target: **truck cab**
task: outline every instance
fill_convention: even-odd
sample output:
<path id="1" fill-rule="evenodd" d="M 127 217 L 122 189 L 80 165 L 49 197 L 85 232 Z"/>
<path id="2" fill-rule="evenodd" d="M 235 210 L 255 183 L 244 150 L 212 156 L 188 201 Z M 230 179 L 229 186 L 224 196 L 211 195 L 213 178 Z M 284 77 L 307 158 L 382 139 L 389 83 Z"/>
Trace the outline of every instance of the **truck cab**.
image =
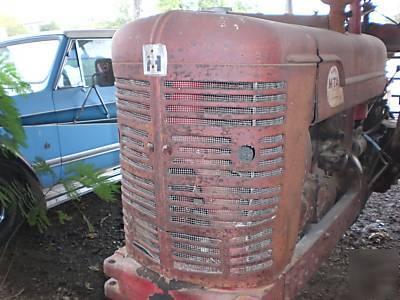
<path id="1" fill-rule="evenodd" d="M 116 108 L 115 87 L 111 85 L 101 86 L 94 82 L 94 77 L 97 59 L 111 59 L 111 41 L 115 30 L 75 30 L 71 31 L 45 33 L 33 36 L 19 37 L 0 42 L 0 57 L 6 57 L 15 67 L 22 80 L 30 85 L 30 92 L 24 95 L 11 95 L 20 114 L 22 124 L 26 134 L 26 147 L 19 149 L 16 167 L 29 173 L 36 179 L 45 195 L 48 209 L 68 200 L 65 189 L 57 183 L 68 178 L 68 167 L 78 161 L 93 165 L 97 169 L 101 169 L 112 180 L 119 180 L 119 141 L 116 120 Z M 36 173 L 35 164 L 39 161 L 44 161 L 52 170 L 53 175 Z M 7 211 L 0 207 L 0 232 L 7 222 Z M 79 193 L 89 192 L 87 188 L 76 186 Z"/>

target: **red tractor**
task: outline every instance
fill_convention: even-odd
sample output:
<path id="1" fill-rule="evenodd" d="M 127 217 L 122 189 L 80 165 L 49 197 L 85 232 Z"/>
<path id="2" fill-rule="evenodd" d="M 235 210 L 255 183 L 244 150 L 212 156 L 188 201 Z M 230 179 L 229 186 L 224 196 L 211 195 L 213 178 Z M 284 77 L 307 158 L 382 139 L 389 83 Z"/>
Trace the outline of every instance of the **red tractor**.
<path id="1" fill-rule="evenodd" d="M 292 299 L 326 258 L 344 231 L 353 223 L 372 191 L 384 192 L 399 178 L 400 124 L 390 117 L 384 97 L 386 84 L 385 69 L 387 49 L 382 41 L 370 35 L 360 33 L 362 29 L 374 33 L 383 39 L 389 29 L 397 33 L 386 40 L 392 52 L 399 51 L 400 28 L 361 23 L 361 17 L 368 12 L 359 0 L 323 1 L 332 7 L 330 16 L 275 16 L 206 12 L 174 11 L 129 23 L 115 34 L 113 42 L 113 65 L 117 88 L 119 129 L 121 134 L 122 195 L 126 240 L 126 246 L 104 261 L 105 273 L 111 277 L 105 285 L 106 297 L 117 299 Z M 345 13 L 345 6 L 350 4 L 351 13 Z"/>

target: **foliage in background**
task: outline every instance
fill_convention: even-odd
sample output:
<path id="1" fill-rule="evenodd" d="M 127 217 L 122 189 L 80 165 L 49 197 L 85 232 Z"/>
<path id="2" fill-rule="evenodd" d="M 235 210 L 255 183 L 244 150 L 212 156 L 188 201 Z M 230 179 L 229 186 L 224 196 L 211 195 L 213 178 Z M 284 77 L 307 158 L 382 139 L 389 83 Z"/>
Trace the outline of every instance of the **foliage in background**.
<path id="1" fill-rule="evenodd" d="M 39 30 L 42 31 L 49 31 L 56 30 L 60 29 L 59 25 L 55 22 L 54 21 L 47 23 L 39 26 Z"/>
<path id="2" fill-rule="evenodd" d="M 3 15 L 0 15 L 0 28 L 5 28 L 8 36 L 11 36 L 20 34 L 24 34 L 28 33 L 28 29 L 21 23 L 17 20 L 15 18 Z"/>
<path id="3" fill-rule="evenodd" d="M 229 7 L 233 9 L 233 11 L 242 12 L 247 12 L 256 11 L 258 6 L 256 3 L 252 4 L 246 4 L 239 0 L 235 0 L 231 1 L 227 0 L 158 0 L 158 9 L 163 12 L 170 10 L 178 9 L 191 10 L 198 10 L 215 7 Z"/>
<path id="4" fill-rule="evenodd" d="M 133 20 L 140 18 L 140 17 L 142 13 L 142 0 L 133 0 L 133 16 L 132 14 Z"/>
<path id="5" fill-rule="evenodd" d="M 72 219 L 72 217 L 60 210 L 58 210 L 56 211 L 58 218 L 58 219 L 61 224 L 65 224 L 66 221 L 71 221 Z"/>
<path id="6" fill-rule="evenodd" d="M 163 12 L 170 10 L 183 9 L 185 10 L 194 9 L 195 5 L 195 1 L 174 0 L 173 0 L 159 0 L 158 5 L 158 9 Z"/>
<path id="7" fill-rule="evenodd" d="M 13 182 L 7 186 L 0 185 L 0 207 L 4 207 L 10 209 L 17 209 L 23 218 L 27 221 L 29 225 L 37 227 L 40 232 L 42 232 L 47 229 L 50 224 L 49 220 L 47 217 L 45 209 L 39 205 L 36 197 L 29 186 L 23 183 L 19 182 Z"/>
<path id="8" fill-rule="evenodd" d="M 15 106 L 14 101 L 11 97 L 7 96 L 10 92 L 14 92 L 18 94 L 23 94 L 30 91 L 30 86 L 20 79 L 13 64 L 9 63 L 6 55 L 2 55 L 0 58 L 0 126 L 3 127 L 4 133 L 0 133 L 0 143 L 16 153 L 20 145 L 21 146 L 26 146 L 25 139 L 25 133 L 20 120 L 18 111 Z"/>
<path id="9" fill-rule="evenodd" d="M 118 0 L 119 12 L 119 13 L 114 20 L 97 22 L 94 25 L 95 28 L 104 29 L 114 28 L 117 29 L 121 27 L 123 25 L 133 20 L 133 1 L 131 0 Z"/>

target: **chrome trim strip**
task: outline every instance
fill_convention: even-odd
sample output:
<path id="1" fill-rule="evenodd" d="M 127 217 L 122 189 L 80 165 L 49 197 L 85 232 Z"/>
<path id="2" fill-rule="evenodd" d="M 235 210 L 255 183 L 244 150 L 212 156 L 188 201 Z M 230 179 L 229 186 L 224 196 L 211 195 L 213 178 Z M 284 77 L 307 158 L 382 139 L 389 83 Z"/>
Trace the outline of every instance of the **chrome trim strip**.
<path id="1" fill-rule="evenodd" d="M 120 143 L 115 143 L 113 144 L 104 146 L 84 151 L 64 156 L 51 159 L 45 161 L 50 167 L 54 167 L 63 164 L 69 163 L 96 156 L 109 153 L 111 152 L 118 151 L 120 147 Z"/>
<path id="2" fill-rule="evenodd" d="M 4 207 L 0 207 L 0 226 L 1 224 L 6 218 L 6 209 Z"/>
<path id="3" fill-rule="evenodd" d="M 43 189 L 43 193 L 46 199 L 46 206 L 48 210 L 54 207 L 69 201 L 72 200 L 68 196 L 67 192 L 64 186 L 59 184 L 49 189 L 50 188 Z M 121 181 L 121 171 L 119 166 L 108 169 L 106 169 L 102 175 L 107 177 L 107 181 L 112 182 L 117 182 Z M 79 182 L 74 182 L 73 185 L 76 189 L 75 192 L 80 196 L 82 196 L 93 191 L 94 189 L 83 186 Z"/>
<path id="4" fill-rule="evenodd" d="M 77 124 L 79 125 L 83 125 L 106 124 L 112 124 L 117 123 L 117 118 L 111 118 L 109 119 L 98 119 L 86 120 L 74 122 L 69 122 L 59 123 L 57 124 L 61 126 L 72 125 L 76 126 Z"/>
<path id="5" fill-rule="evenodd" d="M 75 126 L 79 125 L 84 126 L 90 126 L 94 124 L 116 124 L 117 122 L 117 118 L 113 118 L 109 119 L 101 119 L 91 120 L 87 120 L 76 122 L 53 123 L 34 124 L 28 125 L 23 125 L 24 128 L 38 127 L 41 126 Z"/>
<path id="6" fill-rule="evenodd" d="M 32 114 L 21 115 L 20 118 L 26 118 L 30 117 L 39 116 L 47 114 L 52 114 L 56 113 L 69 111 L 72 110 L 76 110 L 80 109 L 80 106 L 75 106 L 77 107 L 72 107 L 58 110 L 48 111 L 41 112 Z M 114 102 L 114 100 L 106 101 L 105 102 L 106 105 L 114 105 L 116 102 L 116 98 Z M 86 108 L 94 108 L 101 105 L 95 104 L 91 105 L 88 105 L 84 107 Z"/>
<path id="7" fill-rule="evenodd" d="M 67 61 L 67 55 L 72 48 L 72 42 L 71 38 L 68 42 L 67 46 L 64 48 L 62 61 L 60 65 L 58 66 L 58 70 L 54 81 L 53 84 L 52 90 L 54 91 L 58 89 L 58 83 L 61 76 L 62 71 Z"/>

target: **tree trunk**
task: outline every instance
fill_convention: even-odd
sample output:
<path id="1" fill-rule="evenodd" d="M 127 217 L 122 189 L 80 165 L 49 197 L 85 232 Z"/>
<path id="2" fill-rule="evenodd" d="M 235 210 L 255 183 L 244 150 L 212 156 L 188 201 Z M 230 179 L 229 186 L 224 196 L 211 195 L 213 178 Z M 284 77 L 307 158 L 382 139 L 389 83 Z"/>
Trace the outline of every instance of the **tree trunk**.
<path id="1" fill-rule="evenodd" d="M 142 0 L 133 0 L 133 18 L 134 20 L 139 18 L 141 17 L 142 9 Z"/>
<path id="2" fill-rule="evenodd" d="M 286 5 L 286 13 L 289 14 L 293 14 L 293 4 L 292 0 L 287 0 Z"/>

